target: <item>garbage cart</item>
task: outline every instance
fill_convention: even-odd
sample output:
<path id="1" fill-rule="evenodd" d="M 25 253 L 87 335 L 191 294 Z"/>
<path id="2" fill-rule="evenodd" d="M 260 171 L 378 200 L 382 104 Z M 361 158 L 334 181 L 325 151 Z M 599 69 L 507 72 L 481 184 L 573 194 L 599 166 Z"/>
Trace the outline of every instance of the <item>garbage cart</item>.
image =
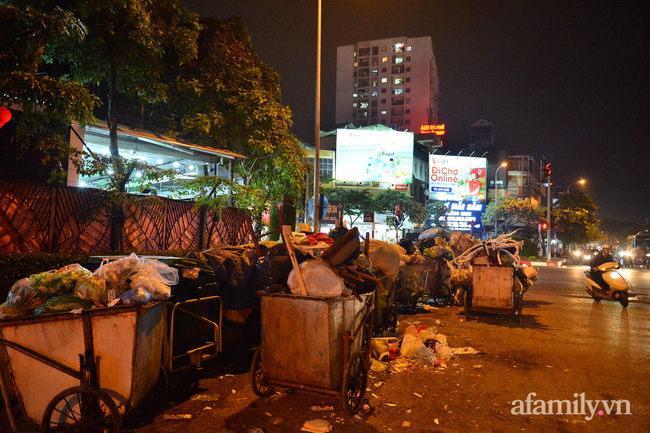
<path id="1" fill-rule="evenodd" d="M 512 266 L 508 265 L 489 264 L 487 257 L 481 257 L 473 262 L 473 269 L 471 283 L 466 292 L 464 305 L 467 318 L 474 312 L 478 311 L 492 313 L 513 315 L 520 324 L 522 320 L 523 290 L 520 283 L 516 277 Z"/>
<path id="2" fill-rule="evenodd" d="M 153 302 L 143 306 L 123 306 L 83 311 L 79 314 L 61 313 L 0 320 L 0 357 L 4 358 L 0 365 L 9 370 L 0 372 L 0 381 L 10 423 L 14 431 L 18 432 L 12 408 L 10 392 L 14 392 L 26 419 L 32 423 L 40 425 L 44 432 L 65 430 L 90 432 L 95 431 L 121 432 L 122 416 L 140 402 L 155 385 L 158 379 L 166 322 L 167 307 L 165 302 Z M 4 380 L 8 376 L 10 384 Z"/>
<path id="3" fill-rule="evenodd" d="M 373 307 L 373 294 L 363 294 L 361 302 L 354 296 L 327 298 L 281 294 L 263 294 L 261 300 L 262 334 L 261 344 L 256 351 L 251 366 L 251 382 L 253 390 L 258 396 L 266 396 L 272 392 L 275 385 L 329 394 L 341 394 L 346 409 L 353 415 L 360 410 L 367 384 L 369 353 L 369 344 L 372 334 L 372 322 L 370 318 Z"/>

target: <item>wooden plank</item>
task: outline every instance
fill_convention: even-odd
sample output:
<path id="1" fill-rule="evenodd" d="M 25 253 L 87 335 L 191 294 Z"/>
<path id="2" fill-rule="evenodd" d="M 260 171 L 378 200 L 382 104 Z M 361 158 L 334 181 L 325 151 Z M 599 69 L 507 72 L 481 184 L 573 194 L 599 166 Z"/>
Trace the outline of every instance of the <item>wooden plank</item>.
<path id="1" fill-rule="evenodd" d="M 283 225 L 282 228 L 282 237 L 291 260 L 293 268 L 297 275 L 297 279 L 300 290 L 301 295 L 307 295 L 306 286 L 300 269 L 297 260 L 291 240 L 291 226 Z"/>

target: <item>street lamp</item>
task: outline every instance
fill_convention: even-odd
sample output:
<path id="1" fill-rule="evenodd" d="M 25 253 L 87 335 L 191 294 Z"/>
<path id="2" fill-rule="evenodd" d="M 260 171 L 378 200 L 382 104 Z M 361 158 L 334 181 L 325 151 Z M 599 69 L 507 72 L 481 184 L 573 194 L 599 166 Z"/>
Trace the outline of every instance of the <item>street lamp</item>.
<path id="1" fill-rule="evenodd" d="M 575 185 L 576 184 L 584 185 L 586 181 L 585 179 L 581 179 L 578 181 L 574 182 L 567 187 L 567 189 L 566 193 L 569 194 L 571 186 Z"/>
<path id="2" fill-rule="evenodd" d="M 495 219 L 495 237 L 497 237 L 497 213 L 498 195 L 497 176 L 500 169 L 507 166 L 507 162 L 502 162 L 495 172 L 495 181 L 494 185 L 495 189 L 495 199 L 494 203 Z"/>

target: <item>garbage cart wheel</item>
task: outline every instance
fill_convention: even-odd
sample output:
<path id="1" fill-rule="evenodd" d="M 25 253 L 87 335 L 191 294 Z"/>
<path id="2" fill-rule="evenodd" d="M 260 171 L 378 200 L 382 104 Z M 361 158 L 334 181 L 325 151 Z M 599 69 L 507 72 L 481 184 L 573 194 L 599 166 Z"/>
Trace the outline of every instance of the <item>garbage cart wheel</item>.
<path id="1" fill-rule="evenodd" d="M 363 402 L 363 398 L 366 390 L 368 374 L 366 364 L 361 353 L 357 352 L 351 356 L 345 370 L 343 380 L 342 393 L 345 409 L 352 415 L 358 413 L 362 406 Z"/>
<path id="2" fill-rule="evenodd" d="M 58 432 L 107 432 L 120 433 L 122 429 L 122 419 L 116 404 L 111 397 L 99 389 L 88 387 L 73 387 L 59 393 L 53 398 L 45 409 L 42 421 L 42 429 L 43 433 Z"/>
<path id="3" fill-rule="evenodd" d="M 269 382 L 267 377 L 264 374 L 261 361 L 261 346 L 257 348 L 252 360 L 250 373 L 253 392 L 259 397 L 263 397 L 267 396 L 273 392 L 274 386 Z"/>

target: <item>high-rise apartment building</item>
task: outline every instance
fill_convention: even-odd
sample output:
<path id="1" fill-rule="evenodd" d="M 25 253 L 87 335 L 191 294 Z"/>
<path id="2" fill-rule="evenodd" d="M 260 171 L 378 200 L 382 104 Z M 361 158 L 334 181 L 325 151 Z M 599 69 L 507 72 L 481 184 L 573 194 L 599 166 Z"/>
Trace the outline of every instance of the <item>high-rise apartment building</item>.
<path id="1" fill-rule="evenodd" d="M 354 123 L 358 126 L 381 124 L 395 129 L 419 132 L 423 125 L 438 124 L 438 108 L 439 88 L 438 77 L 431 37 L 410 38 L 404 37 L 397 37 L 388 39 L 360 42 L 355 45 L 341 46 L 337 48 L 336 115 L 336 124 Z"/>

